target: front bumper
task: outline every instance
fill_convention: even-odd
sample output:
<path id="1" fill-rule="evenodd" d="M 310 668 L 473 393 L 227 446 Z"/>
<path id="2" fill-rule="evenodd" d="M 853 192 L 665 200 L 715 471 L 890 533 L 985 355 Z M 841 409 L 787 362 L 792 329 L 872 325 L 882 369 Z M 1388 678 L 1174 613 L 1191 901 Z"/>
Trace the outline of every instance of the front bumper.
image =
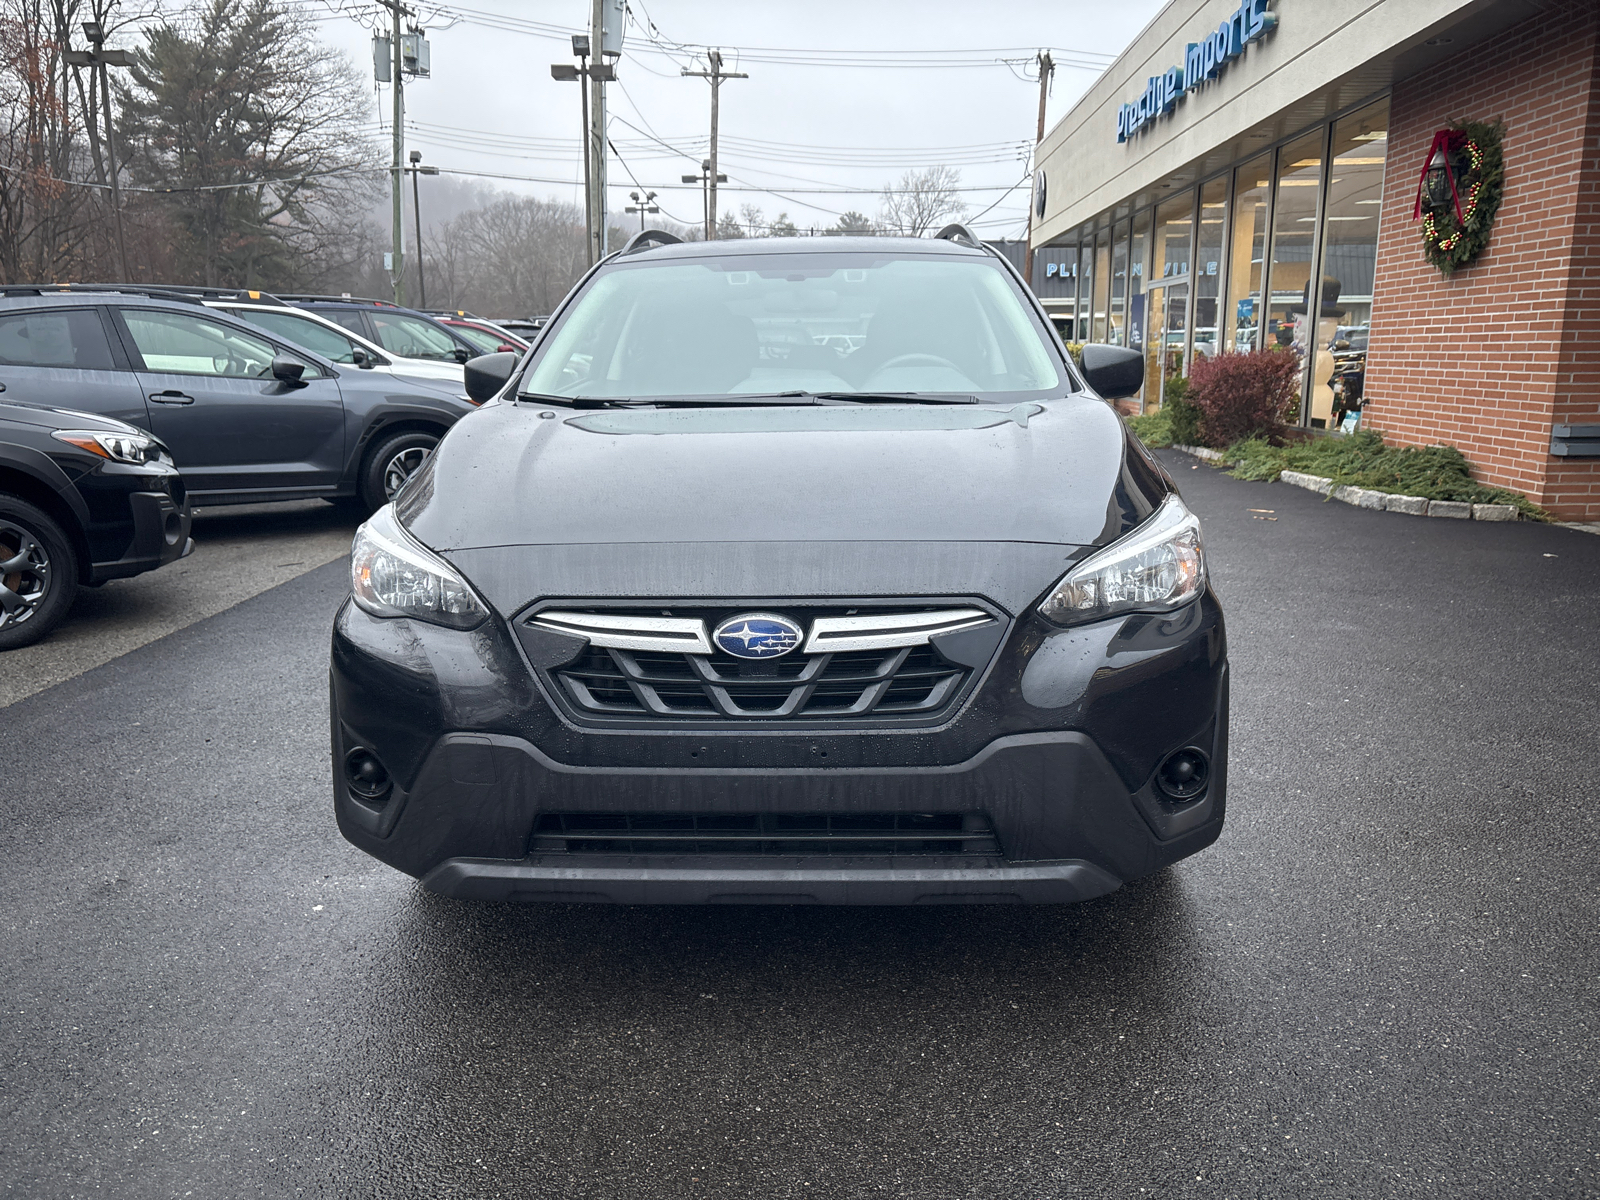
<path id="1" fill-rule="evenodd" d="M 90 570 L 89 581 L 95 583 L 136 575 L 159 568 L 189 554 L 194 547 L 190 535 L 192 523 L 190 503 L 186 495 L 177 498 L 165 491 L 133 491 L 125 495 L 127 510 L 132 526 L 132 537 L 120 557 L 112 561 L 94 562 Z"/>
<path id="2" fill-rule="evenodd" d="M 1063 631 L 1019 620 L 970 701 L 948 725 L 935 730 L 831 729 L 591 731 L 575 728 L 549 703 L 510 636 L 492 624 L 466 634 L 374 618 L 347 604 L 335 624 L 331 679 L 335 810 L 341 830 L 352 843 L 446 895 L 481 898 L 634 903 L 813 903 L 868 904 L 1076 901 L 1097 896 L 1205 848 L 1221 834 L 1226 796 L 1227 668 L 1220 610 L 1211 596 L 1169 618 L 1136 617 Z M 534 852 L 540 814 L 706 814 L 982 814 L 993 830 L 999 854 L 793 857 Z M 1168 801 L 1155 785 L 1155 765 L 1173 749 L 1201 747 L 1212 761 L 1206 792 L 1182 804 Z M 341 766 L 357 747 L 374 751 L 393 779 L 380 804 L 351 793 Z"/>

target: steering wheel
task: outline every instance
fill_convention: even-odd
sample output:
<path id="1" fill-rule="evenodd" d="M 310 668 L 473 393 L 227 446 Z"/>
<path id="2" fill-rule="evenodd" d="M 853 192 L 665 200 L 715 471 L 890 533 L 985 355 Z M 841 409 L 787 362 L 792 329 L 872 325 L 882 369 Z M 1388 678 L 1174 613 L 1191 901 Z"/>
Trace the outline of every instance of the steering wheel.
<path id="1" fill-rule="evenodd" d="M 959 373 L 961 369 L 949 359 L 930 353 L 906 353 L 894 357 L 884 362 L 877 367 L 874 373 L 897 367 L 915 365 L 927 365 L 943 367 Z"/>

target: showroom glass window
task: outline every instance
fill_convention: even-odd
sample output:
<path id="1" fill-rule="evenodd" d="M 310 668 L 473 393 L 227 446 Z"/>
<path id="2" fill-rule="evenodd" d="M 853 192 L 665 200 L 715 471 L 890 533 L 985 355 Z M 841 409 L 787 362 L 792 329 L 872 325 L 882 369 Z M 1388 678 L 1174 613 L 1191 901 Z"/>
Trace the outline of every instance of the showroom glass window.
<path id="1" fill-rule="evenodd" d="M 1111 266 L 1111 307 L 1109 340 L 1115 345 L 1125 345 L 1127 326 L 1126 311 L 1128 292 L 1129 242 L 1129 224 L 1125 221 L 1119 221 L 1113 227 Z"/>
<path id="2" fill-rule="evenodd" d="M 1228 181 L 1225 176 L 1205 184 L 1201 189 L 1193 270 L 1194 316 L 1193 354 L 1209 356 L 1215 354 L 1222 344 L 1219 317 L 1220 289 L 1224 272 L 1223 240 L 1227 215 Z"/>
<path id="3" fill-rule="evenodd" d="M 1156 209 L 1156 252 L 1157 278 L 1162 281 L 1186 277 L 1189 273 L 1193 227 L 1194 192 L 1190 191 L 1163 203 Z"/>
<path id="4" fill-rule="evenodd" d="M 1279 153 L 1278 180 L 1273 216 L 1272 260 L 1268 279 L 1269 297 L 1266 312 L 1266 343 L 1294 348 L 1304 362 L 1309 353 L 1313 320 L 1308 317 L 1307 297 L 1310 293 L 1311 263 L 1316 241 L 1316 225 L 1326 125 L 1284 146 Z"/>
<path id="5" fill-rule="evenodd" d="M 1223 315 L 1226 329 L 1225 343 L 1235 350 L 1245 352 L 1255 348 L 1259 342 L 1259 320 L 1262 310 L 1273 156 L 1269 151 L 1235 171 L 1234 217 L 1229 255 L 1228 293 Z"/>
<path id="6" fill-rule="evenodd" d="M 1143 350 L 1146 321 L 1144 282 L 1150 236 L 1151 214 L 1147 209 L 1134 216 L 1128 254 L 1127 319 L 1128 339 L 1126 343 L 1131 348 Z"/>
<path id="7" fill-rule="evenodd" d="M 1110 234 L 1109 228 L 1103 225 L 1095 233 L 1094 318 L 1092 341 L 1103 343 L 1109 341 L 1108 328 L 1111 265 Z"/>
<path id="8" fill-rule="evenodd" d="M 1094 237 L 1092 227 L 1086 227 L 1080 245 L 1077 278 L 1077 308 L 1076 341 L 1083 342 L 1092 340 L 1093 281 Z"/>
<path id="9" fill-rule="evenodd" d="M 1315 330 L 1308 413 L 1310 425 L 1321 429 L 1353 424 L 1361 397 L 1374 287 L 1378 231 L 1387 147 L 1388 103 L 1385 99 L 1334 124 L 1322 245 L 1323 308 Z"/>

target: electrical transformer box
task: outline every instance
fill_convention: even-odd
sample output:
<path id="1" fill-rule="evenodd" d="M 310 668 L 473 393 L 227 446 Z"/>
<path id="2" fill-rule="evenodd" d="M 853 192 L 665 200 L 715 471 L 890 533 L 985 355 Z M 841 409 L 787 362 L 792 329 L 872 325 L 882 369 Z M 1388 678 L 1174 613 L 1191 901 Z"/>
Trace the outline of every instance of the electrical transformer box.
<path id="1" fill-rule="evenodd" d="M 405 74 L 422 78 L 430 77 L 430 46 L 425 34 L 418 32 L 401 35 L 401 50 L 402 66 Z"/>

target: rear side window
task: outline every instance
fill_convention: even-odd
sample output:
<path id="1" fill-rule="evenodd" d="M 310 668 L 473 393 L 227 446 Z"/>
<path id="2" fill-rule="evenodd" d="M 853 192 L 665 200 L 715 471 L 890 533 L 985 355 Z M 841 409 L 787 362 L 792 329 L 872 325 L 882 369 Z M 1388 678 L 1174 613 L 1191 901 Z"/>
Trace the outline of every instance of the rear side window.
<path id="1" fill-rule="evenodd" d="M 154 372 L 191 374 L 230 378 L 270 378 L 272 361 L 277 351 L 272 344 L 231 325 L 183 313 L 125 308 L 121 314 L 147 369 Z M 315 378 L 321 373 L 308 362 L 303 378 Z"/>
<path id="2" fill-rule="evenodd" d="M 230 310 L 233 314 L 335 362 L 353 365 L 355 344 L 339 332 L 307 317 L 284 311 Z"/>
<path id="3" fill-rule="evenodd" d="M 405 357 L 446 361 L 456 361 L 456 343 L 442 328 L 424 320 L 398 313 L 378 311 L 371 314 L 380 345 L 394 354 Z"/>
<path id="4" fill-rule="evenodd" d="M 0 315 L 0 362 L 6 365 L 101 370 L 113 369 L 114 365 L 100 316 L 95 310 L 48 310 Z"/>

